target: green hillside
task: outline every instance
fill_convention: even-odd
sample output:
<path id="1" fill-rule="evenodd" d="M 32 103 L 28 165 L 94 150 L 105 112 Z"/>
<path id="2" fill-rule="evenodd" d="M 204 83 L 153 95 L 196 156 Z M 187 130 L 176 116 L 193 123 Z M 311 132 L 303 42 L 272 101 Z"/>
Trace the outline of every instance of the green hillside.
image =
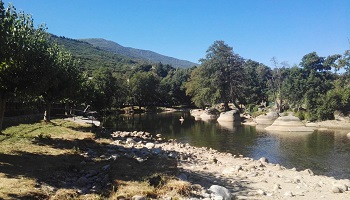
<path id="1" fill-rule="evenodd" d="M 129 47 L 125 47 L 115 42 L 99 38 L 92 38 L 90 39 L 81 39 L 80 41 L 88 42 L 90 44 L 98 48 L 114 53 L 134 59 L 139 60 L 146 62 L 157 63 L 168 64 L 175 68 L 179 67 L 180 68 L 189 68 L 194 66 L 198 66 L 198 64 L 184 60 L 162 55 L 148 50 L 143 50 Z"/>
<path id="2" fill-rule="evenodd" d="M 103 50 L 92 45 L 86 42 L 81 41 L 64 37 L 60 37 L 58 36 L 52 35 L 53 40 L 54 40 L 60 45 L 64 46 L 67 50 L 71 52 L 74 57 L 80 59 L 81 70 L 89 72 L 101 67 L 113 69 L 115 71 L 123 71 L 130 68 L 131 66 L 135 65 L 140 62 L 124 56 L 118 55 L 114 53 Z"/>

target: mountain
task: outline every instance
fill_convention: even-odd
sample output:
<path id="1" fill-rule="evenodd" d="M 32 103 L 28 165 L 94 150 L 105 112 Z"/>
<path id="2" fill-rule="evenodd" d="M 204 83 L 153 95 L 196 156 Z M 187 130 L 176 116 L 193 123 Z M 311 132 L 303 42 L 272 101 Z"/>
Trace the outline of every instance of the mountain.
<path id="1" fill-rule="evenodd" d="M 81 41 L 60 36 L 52 35 L 52 39 L 58 43 L 59 45 L 64 46 L 67 50 L 71 52 L 72 56 L 80 60 L 80 65 L 83 71 L 87 71 L 89 72 L 102 67 L 112 69 L 115 71 L 126 71 L 139 62 L 125 56 L 120 55 L 107 51 L 98 48 L 86 42 Z"/>
<path id="2" fill-rule="evenodd" d="M 112 52 L 116 54 L 128 57 L 134 59 L 146 61 L 154 63 L 158 63 L 160 62 L 163 64 L 168 64 L 174 67 L 187 68 L 193 67 L 194 66 L 198 66 L 198 64 L 188 61 L 177 59 L 172 57 L 166 56 L 147 50 L 143 50 L 129 47 L 125 47 L 115 42 L 103 39 L 97 38 L 93 38 L 89 39 L 78 39 L 81 41 L 86 42 L 93 45 L 94 46 L 107 51 Z"/>

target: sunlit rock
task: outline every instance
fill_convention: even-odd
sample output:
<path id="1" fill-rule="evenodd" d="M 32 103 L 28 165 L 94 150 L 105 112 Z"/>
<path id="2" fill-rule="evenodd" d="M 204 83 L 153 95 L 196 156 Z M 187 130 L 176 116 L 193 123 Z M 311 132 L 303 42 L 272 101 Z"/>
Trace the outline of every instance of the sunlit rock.
<path id="1" fill-rule="evenodd" d="M 277 118 L 272 125 L 265 128 L 265 130 L 269 131 L 273 131 L 292 132 L 312 132 L 315 130 L 311 127 L 307 127 L 302 123 L 300 119 L 294 116 L 288 115 L 290 116 L 285 116 Z"/>

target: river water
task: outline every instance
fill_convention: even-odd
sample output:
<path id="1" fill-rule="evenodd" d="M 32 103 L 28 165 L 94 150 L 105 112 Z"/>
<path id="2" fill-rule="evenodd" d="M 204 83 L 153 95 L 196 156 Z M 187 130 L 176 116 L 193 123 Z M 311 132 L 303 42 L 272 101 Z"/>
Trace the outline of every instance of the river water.
<path id="1" fill-rule="evenodd" d="M 193 117 L 187 112 L 175 112 L 173 113 L 149 114 L 121 115 L 110 117 L 106 120 L 106 124 L 116 130 L 129 131 L 147 131 L 154 135 L 160 133 L 164 137 L 168 139 L 177 139 L 177 141 L 200 147 L 204 146 L 224 152 L 229 152 L 235 155 L 241 154 L 247 157 L 258 159 L 262 157 L 266 157 L 270 163 L 278 163 L 288 168 L 294 168 L 301 170 L 309 168 L 316 174 L 323 175 L 332 176 L 338 179 L 343 178 L 350 179 L 350 139 L 346 135 L 350 130 L 339 130 L 317 131 L 310 133 L 270 133 L 265 131 L 264 127 L 243 125 L 235 126 L 231 123 L 225 124 L 221 124 L 216 121 L 195 121 Z M 181 116 L 185 117 L 182 124 L 179 120 Z"/>

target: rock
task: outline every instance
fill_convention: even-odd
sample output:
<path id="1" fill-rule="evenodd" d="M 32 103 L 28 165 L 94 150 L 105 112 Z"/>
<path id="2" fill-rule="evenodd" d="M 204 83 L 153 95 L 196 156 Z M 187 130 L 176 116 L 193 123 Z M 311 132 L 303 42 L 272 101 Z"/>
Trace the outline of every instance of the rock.
<path id="1" fill-rule="evenodd" d="M 264 157 L 262 157 L 258 160 L 263 163 L 268 163 L 268 159 Z"/>
<path id="2" fill-rule="evenodd" d="M 350 131 L 347 135 L 347 137 L 349 137 L 350 139 Z"/>
<path id="3" fill-rule="evenodd" d="M 333 186 L 332 188 L 332 192 L 335 193 L 342 193 L 341 189 L 336 186 Z"/>
<path id="4" fill-rule="evenodd" d="M 332 191 L 335 193 L 341 193 L 347 191 L 348 191 L 348 189 L 347 185 L 343 184 L 334 184 L 332 188 Z M 334 189 L 336 190 L 334 191 L 338 190 L 334 188 L 338 188 L 340 192 L 334 192 L 333 188 Z"/>
<path id="5" fill-rule="evenodd" d="M 85 177 L 91 177 L 96 175 L 99 173 L 95 170 L 91 170 L 87 171 L 87 173 Z"/>
<path id="6" fill-rule="evenodd" d="M 127 138 L 126 141 L 127 144 L 136 144 L 135 140 L 131 138 Z"/>
<path id="7" fill-rule="evenodd" d="M 314 174 L 312 170 L 311 169 L 307 169 L 303 171 L 304 173 L 305 174 L 309 174 L 307 175 L 313 176 Z"/>
<path id="8" fill-rule="evenodd" d="M 258 125 L 271 125 L 279 116 L 277 112 L 269 112 L 269 113 L 257 116 L 254 120 Z"/>
<path id="9" fill-rule="evenodd" d="M 216 120 L 219 122 L 240 122 L 241 120 L 241 118 L 238 110 L 233 110 L 229 111 L 220 113 L 220 115 L 218 119 Z"/>
<path id="10" fill-rule="evenodd" d="M 273 191 L 276 192 L 280 189 L 281 189 L 280 184 L 275 184 L 273 187 Z"/>
<path id="11" fill-rule="evenodd" d="M 284 196 L 291 197 L 293 197 L 294 196 L 292 192 L 290 191 L 286 191 L 284 194 Z"/>
<path id="12" fill-rule="evenodd" d="M 177 176 L 180 180 L 185 181 L 187 181 L 188 178 L 186 174 L 185 173 L 181 173 Z"/>
<path id="13" fill-rule="evenodd" d="M 147 147 L 145 148 L 152 149 L 156 146 L 154 145 L 156 144 L 152 143 L 149 142 L 148 144 L 147 142 L 145 146 Z"/>
<path id="14" fill-rule="evenodd" d="M 307 132 L 311 133 L 315 130 L 311 127 L 306 127 L 301 121 L 298 117 L 293 116 L 289 115 L 290 116 L 285 116 L 277 118 L 273 123 L 272 125 L 265 128 L 265 130 L 270 131 L 274 131 L 277 133 L 276 131 L 281 132 Z"/>
<path id="15" fill-rule="evenodd" d="M 146 197 L 144 196 L 136 195 L 132 197 L 132 200 L 146 200 Z"/>
<path id="16" fill-rule="evenodd" d="M 262 195 L 266 195 L 265 191 L 264 191 L 260 189 L 258 191 L 257 189 L 257 194 Z"/>
<path id="17" fill-rule="evenodd" d="M 157 134 L 156 137 L 161 138 L 163 136 L 161 134 Z"/>
<path id="18" fill-rule="evenodd" d="M 168 155 L 169 158 L 173 158 L 173 159 L 177 158 L 177 154 L 174 152 L 170 152 Z"/>
<path id="19" fill-rule="evenodd" d="M 108 165 L 103 166 L 102 169 L 103 170 L 105 171 L 109 169 L 110 167 L 109 163 Z"/>
<path id="20" fill-rule="evenodd" d="M 89 182 L 87 178 L 83 176 L 84 177 L 80 177 L 77 181 L 77 184 L 80 186 L 84 186 L 88 184 L 88 182 Z"/>
<path id="21" fill-rule="evenodd" d="M 162 150 L 159 148 L 156 148 L 152 149 L 151 153 L 152 151 L 152 154 L 158 155 L 161 154 Z"/>
<path id="22" fill-rule="evenodd" d="M 209 192 L 210 190 L 215 196 L 222 197 L 222 199 L 227 200 L 232 199 L 232 195 L 228 189 L 224 187 L 217 185 L 213 185 L 209 188 Z"/>

